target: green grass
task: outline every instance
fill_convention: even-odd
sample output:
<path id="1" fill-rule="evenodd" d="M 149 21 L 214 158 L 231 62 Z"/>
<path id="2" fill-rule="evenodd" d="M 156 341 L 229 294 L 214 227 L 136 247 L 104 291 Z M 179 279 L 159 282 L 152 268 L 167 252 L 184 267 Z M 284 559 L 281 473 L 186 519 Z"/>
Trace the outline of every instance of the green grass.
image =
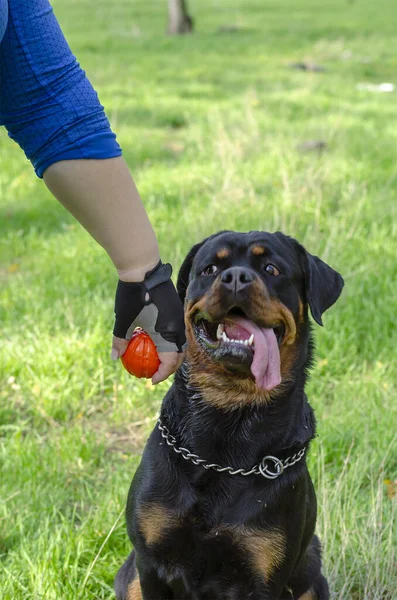
<path id="1" fill-rule="evenodd" d="M 325 328 L 316 330 L 318 360 L 307 392 L 318 417 L 319 435 L 311 451 L 310 465 L 320 501 L 318 529 L 324 544 L 324 561 L 334 600 L 392 600 L 397 590 L 395 499 L 388 497 L 385 479 L 397 480 L 396 346 L 397 162 L 396 93 L 384 94 L 356 90 L 356 83 L 394 81 L 397 70 L 395 25 L 389 1 L 365 2 L 298 0 L 190 0 L 197 27 L 193 36 L 175 38 L 165 37 L 166 1 L 55 0 L 55 10 L 72 47 L 99 92 L 138 185 L 159 238 L 163 259 L 178 267 L 192 243 L 221 228 L 281 230 L 295 237 L 345 275 L 346 287 L 338 304 L 325 316 Z M 130 480 L 139 461 L 139 453 L 170 381 L 153 388 L 130 377 L 109 359 L 115 274 L 107 256 L 48 193 L 18 148 L 0 131 L 0 283 L 1 287 L 0 396 L 0 587 L 2 600 L 67 600 L 112 598 L 112 580 L 129 549 L 122 513 Z M 299 152 L 297 145 L 309 139 L 325 139 L 329 147 L 321 154 Z M 289 63 L 309 59 L 327 68 L 322 74 L 290 70 Z M 224 26 L 238 27 L 236 31 L 218 32 Z"/>

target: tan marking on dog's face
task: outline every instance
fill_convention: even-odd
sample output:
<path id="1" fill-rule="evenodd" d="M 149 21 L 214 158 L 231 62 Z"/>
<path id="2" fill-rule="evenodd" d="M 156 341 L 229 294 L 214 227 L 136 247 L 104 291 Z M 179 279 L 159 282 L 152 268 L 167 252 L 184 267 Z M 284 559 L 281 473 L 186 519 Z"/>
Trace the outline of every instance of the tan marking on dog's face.
<path id="1" fill-rule="evenodd" d="M 256 245 L 252 247 L 251 252 L 256 256 L 260 256 L 264 254 L 265 253 L 265 249 L 263 246 L 259 245 Z"/>
<path id="2" fill-rule="evenodd" d="M 285 334 L 282 344 L 290 345 L 293 344 L 296 338 L 297 329 L 295 319 L 291 312 L 281 301 L 276 298 L 270 298 L 268 291 L 262 280 L 258 278 L 254 283 L 252 287 L 252 291 L 248 300 L 246 310 L 248 314 L 252 315 L 253 320 L 260 326 L 275 326 L 281 324 L 285 327 Z"/>
<path id="3" fill-rule="evenodd" d="M 149 545 L 157 543 L 170 528 L 175 528 L 178 524 L 178 520 L 176 516 L 172 514 L 169 510 L 160 504 L 155 503 L 141 505 L 138 511 L 138 522 L 144 538 L 147 544 Z"/>
<path id="4" fill-rule="evenodd" d="M 230 372 L 220 364 L 210 358 L 197 341 L 193 327 L 193 316 L 197 311 L 207 312 L 208 305 L 207 298 L 203 297 L 197 303 L 188 303 L 185 315 L 187 346 L 187 362 L 191 365 L 189 382 L 201 391 L 203 398 L 212 405 L 223 409 L 232 410 L 253 402 L 264 403 L 270 398 L 265 390 L 259 390 L 250 378 L 235 376 L 231 377 Z"/>
<path id="5" fill-rule="evenodd" d="M 225 313 L 223 290 L 219 280 L 215 281 L 210 290 L 201 298 L 197 301 L 187 302 L 185 314 L 186 334 L 188 343 L 187 352 L 187 361 L 191 365 L 190 374 L 190 382 L 200 390 L 204 399 L 218 408 L 232 410 L 248 404 L 261 404 L 269 402 L 270 398 L 275 398 L 283 392 L 283 384 L 289 383 L 291 370 L 295 362 L 298 352 L 297 343 L 297 327 L 294 317 L 289 309 L 277 299 L 271 299 L 264 284 L 259 278 L 254 282 L 251 295 L 247 300 L 245 308 L 247 313 L 253 316 L 253 320 L 258 323 L 275 325 L 282 324 L 285 329 L 284 337 L 280 346 L 281 384 L 270 392 L 257 388 L 253 379 L 246 375 L 233 374 L 210 357 L 197 341 L 193 325 L 195 316 L 199 311 L 214 321 L 222 321 Z"/>
<path id="6" fill-rule="evenodd" d="M 139 578 L 138 574 L 135 578 L 128 586 L 126 597 L 126 600 L 143 600 L 142 592 L 139 579 Z"/>
<path id="7" fill-rule="evenodd" d="M 258 278 L 252 283 L 251 292 L 244 304 L 244 310 L 251 319 L 260 326 L 275 326 L 283 323 L 285 329 L 285 333 L 283 343 L 289 345 L 294 343 L 297 331 L 295 320 L 291 312 L 282 302 L 277 299 L 270 298 L 266 287 L 262 280 Z M 197 301 L 191 301 L 187 303 L 185 314 L 186 326 L 198 311 L 205 313 L 214 321 L 220 321 L 224 319 L 225 315 L 225 300 L 224 291 L 220 279 L 217 279 L 206 294 Z"/>
<path id="8" fill-rule="evenodd" d="M 230 250 L 226 248 L 221 248 L 216 254 L 217 258 L 221 260 L 226 258 L 229 257 L 230 254 Z"/>
<path id="9" fill-rule="evenodd" d="M 204 373 L 192 373 L 190 377 L 190 381 L 194 387 L 200 391 L 202 399 L 215 407 L 226 411 L 230 411 L 238 409 L 248 405 L 256 405 L 270 403 L 270 394 L 265 390 L 257 388 L 254 381 L 250 379 L 235 375 L 231 376 L 224 368 L 221 372 L 221 367 L 217 367 L 216 369 L 212 368 L 212 372 Z"/>
<path id="10" fill-rule="evenodd" d="M 275 570 L 281 566 L 285 556 L 285 548 L 286 544 L 285 537 L 278 531 L 273 530 L 266 531 L 244 526 L 228 526 L 224 525 L 213 529 L 210 533 L 211 537 L 218 534 L 223 533 L 231 536 L 233 543 L 237 544 L 243 551 L 247 552 L 254 570 L 264 578 L 265 582 L 271 580 Z"/>
<path id="11" fill-rule="evenodd" d="M 299 304 L 298 321 L 299 325 L 300 325 L 304 324 L 305 318 L 305 308 L 303 303 L 299 298 Z"/>
<path id="12" fill-rule="evenodd" d="M 303 595 L 298 598 L 298 600 L 316 600 L 316 596 L 314 594 L 311 590 L 306 591 Z"/>

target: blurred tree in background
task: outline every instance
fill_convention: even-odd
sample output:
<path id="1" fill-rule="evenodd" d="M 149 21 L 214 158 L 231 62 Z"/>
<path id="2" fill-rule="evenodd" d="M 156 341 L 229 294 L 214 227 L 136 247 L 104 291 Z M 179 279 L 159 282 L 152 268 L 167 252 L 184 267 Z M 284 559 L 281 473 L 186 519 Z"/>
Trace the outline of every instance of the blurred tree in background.
<path id="1" fill-rule="evenodd" d="M 172 35 L 191 33 L 193 29 L 193 21 L 188 12 L 186 0 L 168 0 L 168 33 Z"/>

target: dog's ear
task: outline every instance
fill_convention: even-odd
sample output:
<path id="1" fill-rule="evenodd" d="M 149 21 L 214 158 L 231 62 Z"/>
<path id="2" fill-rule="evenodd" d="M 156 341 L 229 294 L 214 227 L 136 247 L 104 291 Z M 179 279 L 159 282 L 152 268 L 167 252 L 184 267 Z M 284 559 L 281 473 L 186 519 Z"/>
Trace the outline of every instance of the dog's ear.
<path id="1" fill-rule="evenodd" d="M 194 259 L 197 253 L 202 246 L 208 241 L 214 238 L 223 233 L 226 233 L 226 231 L 220 231 L 206 238 L 192 247 L 182 264 L 182 265 L 179 271 L 177 282 L 177 290 L 182 303 L 184 303 L 187 288 L 189 284 L 189 279 L 190 273 Z"/>
<path id="2" fill-rule="evenodd" d="M 193 262 L 194 258 L 199 250 L 204 244 L 208 238 L 207 238 L 201 242 L 194 245 L 191 249 L 183 262 L 179 271 L 177 282 L 177 290 L 182 303 L 184 303 L 186 292 L 189 282 L 189 277 Z"/>
<path id="3" fill-rule="evenodd" d="M 306 300 L 309 306 L 313 318 L 319 325 L 323 325 L 322 320 L 322 314 L 335 303 L 342 291 L 344 285 L 344 281 L 341 275 L 316 256 L 310 254 L 302 246 L 298 244 L 301 257 L 301 262 L 305 278 L 305 286 Z"/>

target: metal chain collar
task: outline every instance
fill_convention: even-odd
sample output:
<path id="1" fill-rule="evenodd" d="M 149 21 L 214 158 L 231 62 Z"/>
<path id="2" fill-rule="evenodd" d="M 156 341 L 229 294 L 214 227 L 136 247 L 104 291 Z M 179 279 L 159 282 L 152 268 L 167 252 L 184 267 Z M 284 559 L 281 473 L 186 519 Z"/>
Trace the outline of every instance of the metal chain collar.
<path id="1" fill-rule="evenodd" d="M 162 437 L 166 442 L 174 451 L 182 456 L 186 460 L 191 462 L 196 465 L 200 465 L 206 469 L 212 469 L 220 473 L 225 472 L 231 475 L 240 475 L 244 476 L 255 475 L 262 475 L 264 478 L 272 480 L 277 478 L 283 473 L 285 469 L 291 467 L 301 460 L 304 456 L 307 448 L 305 447 L 293 455 L 283 460 L 270 455 L 265 456 L 260 463 L 249 470 L 239 469 L 234 469 L 230 466 L 224 467 L 216 463 L 210 463 L 206 460 L 191 452 L 187 449 L 182 447 L 177 447 L 177 440 L 170 432 L 168 428 L 162 423 L 161 419 L 158 419 L 157 425 Z M 269 469 L 269 461 L 272 465 L 274 470 Z"/>

